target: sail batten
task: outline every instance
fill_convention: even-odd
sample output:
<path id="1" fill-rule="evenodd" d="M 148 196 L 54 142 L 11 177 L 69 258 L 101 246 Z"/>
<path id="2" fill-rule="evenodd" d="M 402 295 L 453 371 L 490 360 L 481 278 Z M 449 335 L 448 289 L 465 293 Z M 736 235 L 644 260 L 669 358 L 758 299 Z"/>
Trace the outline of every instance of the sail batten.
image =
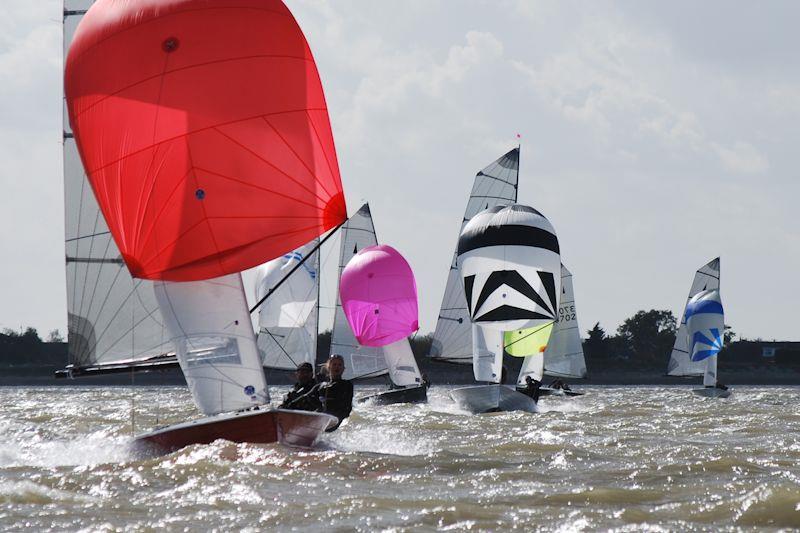
<path id="1" fill-rule="evenodd" d="M 458 270 L 456 249 L 453 254 L 435 331 L 433 336 L 430 357 L 439 360 L 471 365 L 473 356 L 472 343 L 472 330 L 463 285 Z M 517 191 L 520 149 L 516 147 L 476 174 L 459 233 L 476 214 L 490 207 L 515 203 L 517 199 Z"/>

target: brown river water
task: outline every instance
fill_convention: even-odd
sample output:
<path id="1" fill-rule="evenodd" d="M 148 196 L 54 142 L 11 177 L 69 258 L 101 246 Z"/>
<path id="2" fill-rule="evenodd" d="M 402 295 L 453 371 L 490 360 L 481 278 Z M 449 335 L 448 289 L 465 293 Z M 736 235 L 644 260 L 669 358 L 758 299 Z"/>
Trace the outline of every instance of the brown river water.
<path id="1" fill-rule="evenodd" d="M 356 406 L 351 418 L 334 434 L 326 435 L 315 449 L 301 450 L 275 445 L 239 445 L 223 441 L 188 448 L 159 458 L 137 458 L 130 453 L 132 403 L 137 432 L 196 416 L 188 391 L 177 387 L 128 388 L 120 387 L 0 387 L 0 531 L 239 531 L 280 530 L 372 531 L 469 530 L 623 531 L 788 530 L 800 527 L 800 387 L 736 387 L 731 399 L 719 400 L 694 397 L 687 386 L 655 387 L 586 387 L 586 396 L 575 399 L 543 398 L 539 414 L 511 413 L 471 416 L 457 411 L 448 399 L 448 387 L 433 387 L 429 405 Z M 273 399 L 279 399 L 288 388 L 273 387 Z M 379 387 L 357 387 L 357 395 L 375 391 Z"/>

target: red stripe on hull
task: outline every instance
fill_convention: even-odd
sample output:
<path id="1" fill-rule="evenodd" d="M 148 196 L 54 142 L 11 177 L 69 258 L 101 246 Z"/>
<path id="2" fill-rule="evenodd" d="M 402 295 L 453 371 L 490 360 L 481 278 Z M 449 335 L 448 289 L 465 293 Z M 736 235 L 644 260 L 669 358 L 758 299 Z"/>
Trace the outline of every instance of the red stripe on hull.
<path id="1" fill-rule="evenodd" d="M 325 430 L 338 422 L 336 418 L 323 413 L 277 409 L 273 410 L 251 411 L 214 416 L 171 426 L 135 438 L 135 445 L 142 446 L 163 453 L 168 453 L 193 444 L 207 444 L 219 439 L 240 443 L 280 443 L 293 446 L 310 447 Z"/>

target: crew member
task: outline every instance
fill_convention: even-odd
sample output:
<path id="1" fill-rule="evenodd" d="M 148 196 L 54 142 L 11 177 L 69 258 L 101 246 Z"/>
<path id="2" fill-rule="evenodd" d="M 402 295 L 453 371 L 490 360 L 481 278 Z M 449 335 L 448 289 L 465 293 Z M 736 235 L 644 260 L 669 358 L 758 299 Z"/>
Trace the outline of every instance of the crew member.
<path id="1" fill-rule="evenodd" d="M 326 431 L 332 431 L 338 428 L 342 421 L 349 416 L 352 410 L 353 392 L 353 383 L 341 377 L 345 369 L 344 359 L 341 355 L 333 354 L 327 361 L 326 366 L 328 381 L 316 386 L 319 393 L 319 398 L 322 404 L 322 411 L 338 418 L 339 422 L 336 426 Z"/>
<path id="2" fill-rule="evenodd" d="M 309 362 L 305 362 L 297 366 L 296 373 L 296 382 L 292 390 L 286 396 L 279 408 L 312 411 L 318 411 L 323 407 L 318 397 L 310 393 L 316 384 L 314 378 L 313 371 L 313 367 Z"/>
<path id="3" fill-rule="evenodd" d="M 541 381 L 536 380 L 529 375 L 525 379 L 526 383 L 526 387 L 524 393 L 533 399 L 537 404 L 540 394 Z"/>

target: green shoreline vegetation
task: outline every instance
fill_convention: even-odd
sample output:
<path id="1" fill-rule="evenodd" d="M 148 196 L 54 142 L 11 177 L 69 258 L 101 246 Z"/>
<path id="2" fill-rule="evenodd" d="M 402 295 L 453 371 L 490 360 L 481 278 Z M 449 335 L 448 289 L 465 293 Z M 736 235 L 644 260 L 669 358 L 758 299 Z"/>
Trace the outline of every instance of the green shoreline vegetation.
<path id="1" fill-rule="evenodd" d="M 685 380 L 664 376 L 667 361 L 675 339 L 677 321 L 672 311 L 656 310 L 642 311 L 624 321 L 614 334 L 609 334 L 597 323 L 587 331 L 583 343 L 589 378 L 578 383 L 611 384 L 677 384 Z M 0 385 L 53 384 L 76 385 L 123 384 L 178 384 L 184 381 L 177 370 L 139 374 L 133 380 L 130 375 L 108 376 L 71 380 L 55 380 L 52 372 L 67 365 L 67 344 L 58 330 L 51 331 L 44 341 L 33 327 L 17 331 L 6 329 L 0 334 Z M 784 341 L 764 341 L 760 339 L 737 339 L 732 329 L 726 327 L 726 346 L 720 354 L 720 378 L 727 383 L 752 384 L 800 384 L 800 342 Z M 427 373 L 433 383 L 469 383 L 473 380 L 470 366 L 438 363 L 427 358 L 433 334 L 412 337 L 411 344 L 422 372 Z M 330 330 L 318 335 L 318 354 L 328 354 L 330 342 Z M 509 376 L 516 376 L 523 359 L 505 356 Z M 271 382 L 278 384 L 291 383 L 291 372 L 271 372 Z M 378 378 L 373 382 L 381 382 L 384 378 Z"/>

